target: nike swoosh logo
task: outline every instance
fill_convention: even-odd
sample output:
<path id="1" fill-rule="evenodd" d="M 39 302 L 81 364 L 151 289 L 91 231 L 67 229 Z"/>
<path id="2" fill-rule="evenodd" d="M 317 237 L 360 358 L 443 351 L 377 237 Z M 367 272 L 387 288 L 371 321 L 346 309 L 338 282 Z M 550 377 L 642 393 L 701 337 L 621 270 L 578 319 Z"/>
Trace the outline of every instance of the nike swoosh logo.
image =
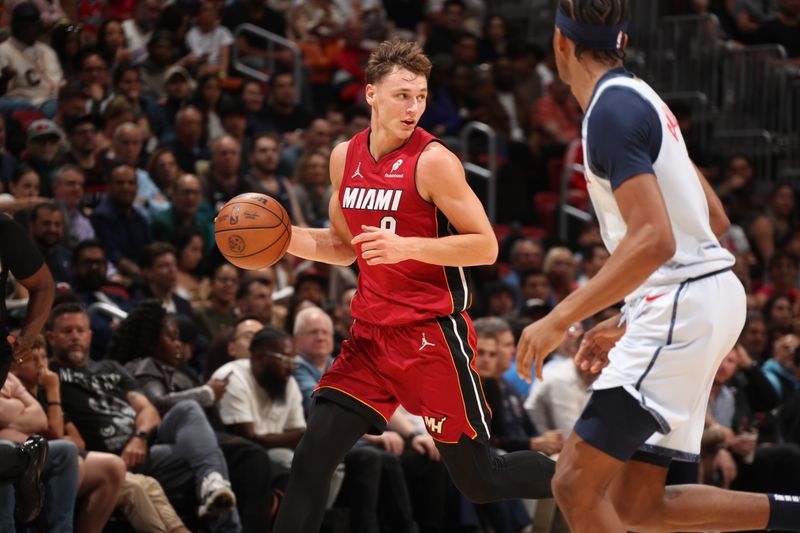
<path id="1" fill-rule="evenodd" d="M 658 294 L 644 297 L 646 302 L 651 302 L 669 293 L 670 292 L 666 292 Z"/>

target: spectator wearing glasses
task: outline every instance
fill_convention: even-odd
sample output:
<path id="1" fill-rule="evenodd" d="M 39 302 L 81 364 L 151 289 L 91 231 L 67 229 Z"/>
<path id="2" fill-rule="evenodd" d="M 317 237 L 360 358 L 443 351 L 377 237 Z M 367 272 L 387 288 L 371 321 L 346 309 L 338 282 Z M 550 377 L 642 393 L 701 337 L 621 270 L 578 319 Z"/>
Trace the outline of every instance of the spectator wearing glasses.
<path id="1" fill-rule="evenodd" d="M 258 443 L 267 450 L 274 463 L 290 465 L 294 449 L 305 431 L 301 389 L 292 375 L 295 365 L 295 357 L 292 339 L 287 333 L 271 326 L 266 326 L 255 334 L 250 343 L 251 358 L 243 358 L 232 361 L 217 369 L 211 378 L 222 379 L 228 377 L 228 387 L 219 402 L 219 411 L 221 419 L 229 431 Z"/>

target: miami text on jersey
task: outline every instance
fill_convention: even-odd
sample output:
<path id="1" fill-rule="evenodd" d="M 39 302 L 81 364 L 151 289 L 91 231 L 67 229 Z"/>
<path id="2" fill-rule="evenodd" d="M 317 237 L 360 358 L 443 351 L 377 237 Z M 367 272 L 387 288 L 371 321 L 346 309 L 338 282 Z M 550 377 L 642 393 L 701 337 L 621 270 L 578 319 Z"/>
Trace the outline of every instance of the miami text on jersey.
<path id="1" fill-rule="evenodd" d="M 377 189 L 357 187 L 346 187 L 342 197 L 342 207 L 346 209 L 388 211 L 398 212 L 403 190 L 387 189 Z"/>

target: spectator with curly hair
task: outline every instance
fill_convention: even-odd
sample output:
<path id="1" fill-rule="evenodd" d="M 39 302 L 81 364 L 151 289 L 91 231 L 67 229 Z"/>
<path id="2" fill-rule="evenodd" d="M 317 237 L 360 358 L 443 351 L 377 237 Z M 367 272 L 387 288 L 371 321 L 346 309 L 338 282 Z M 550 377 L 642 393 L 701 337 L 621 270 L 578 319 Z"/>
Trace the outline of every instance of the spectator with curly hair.
<path id="1" fill-rule="evenodd" d="M 183 400 L 193 400 L 205 408 L 212 408 L 225 392 L 228 384 L 227 376 L 221 379 L 209 379 L 204 385 L 198 385 L 180 368 L 186 363 L 182 359 L 183 352 L 176 320 L 163 309 L 157 300 L 143 300 L 129 317 L 119 327 L 120 344 L 112 346 L 112 354 L 128 361 L 126 367 L 137 381 L 143 392 L 164 417 L 173 407 Z M 258 531 L 266 519 L 266 511 L 271 505 L 270 474 L 270 462 L 267 453 L 257 445 L 245 439 L 217 431 L 217 438 L 228 465 L 233 488 L 236 494 L 245 531 Z M 148 357 L 139 357 L 148 353 L 153 353 Z"/>

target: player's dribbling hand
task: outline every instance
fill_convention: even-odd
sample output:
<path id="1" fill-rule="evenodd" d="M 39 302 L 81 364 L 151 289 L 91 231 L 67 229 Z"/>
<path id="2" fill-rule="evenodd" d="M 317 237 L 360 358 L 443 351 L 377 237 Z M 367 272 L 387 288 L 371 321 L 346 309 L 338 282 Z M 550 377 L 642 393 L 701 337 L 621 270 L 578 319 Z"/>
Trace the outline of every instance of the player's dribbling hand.
<path id="1" fill-rule="evenodd" d="M 526 327 L 523 331 L 517 349 L 517 370 L 519 377 L 531 384 L 530 369 L 535 364 L 536 377 L 542 381 L 542 369 L 545 358 L 560 344 L 568 328 L 559 326 L 548 316 Z"/>
<path id="2" fill-rule="evenodd" d="M 361 255 L 368 265 L 387 264 L 392 264 L 400 262 L 409 258 L 403 248 L 404 238 L 397 235 L 392 231 L 370 226 L 362 225 L 363 232 L 354 237 L 350 243 L 355 247 L 361 245 Z"/>
<path id="3" fill-rule="evenodd" d="M 583 371 L 589 371 L 593 373 L 598 373 L 609 364 L 608 353 L 625 333 L 625 326 L 619 324 L 622 315 L 618 314 L 600 323 L 586 333 L 574 358 L 576 365 Z"/>

